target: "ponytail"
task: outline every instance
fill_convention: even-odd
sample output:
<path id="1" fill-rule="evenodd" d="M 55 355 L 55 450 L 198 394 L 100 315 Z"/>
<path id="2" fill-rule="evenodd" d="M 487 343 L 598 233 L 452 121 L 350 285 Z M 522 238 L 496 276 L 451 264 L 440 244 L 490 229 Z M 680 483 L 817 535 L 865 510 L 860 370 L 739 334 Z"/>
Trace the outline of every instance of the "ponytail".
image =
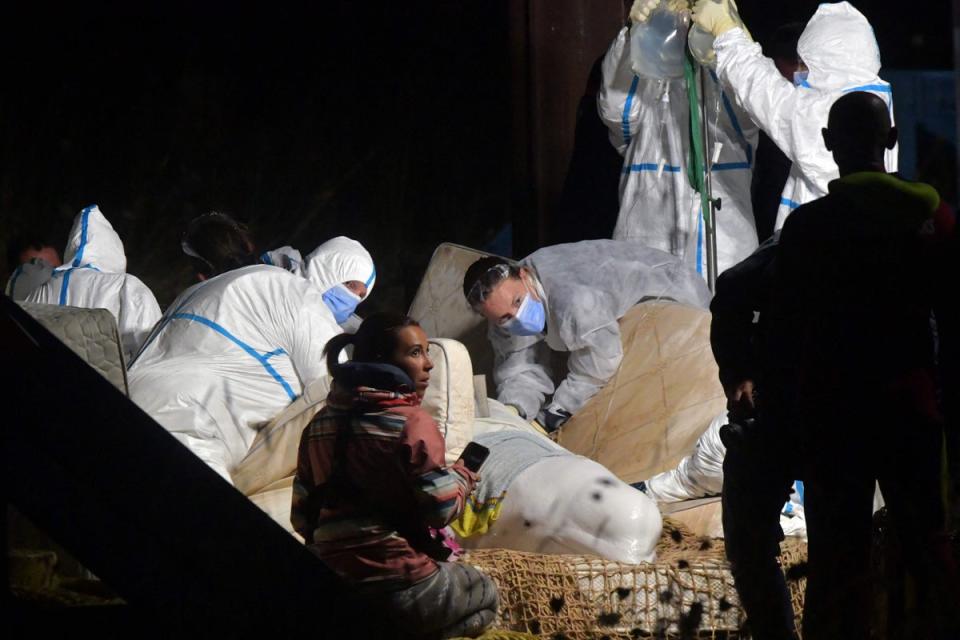
<path id="1" fill-rule="evenodd" d="M 328 372 L 332 375 L 336 367 L 339 363 L 341 351 L 349 345 L 355 344 L 355 334 L 343 333 L 335 336 L 329 340 L 324 348 L 323 352 L 326 362 Z"/>
<path id="2" fill-rule="evenodd" d="M 405 315 L 387 312 L 378 312 L 365 319 L 355 334 L 344 333 L 333 337 L 327 343 L 324 349 L 328 372 L 332 375 L 337 368 L 341 352 L 349 345 L 353 346 L 352 360 L 357 362 L 374 363 L 388 363 L 397 345 L 397 335 L 400 330 L 409 326 L 419 326 L 419 323 Z"/>

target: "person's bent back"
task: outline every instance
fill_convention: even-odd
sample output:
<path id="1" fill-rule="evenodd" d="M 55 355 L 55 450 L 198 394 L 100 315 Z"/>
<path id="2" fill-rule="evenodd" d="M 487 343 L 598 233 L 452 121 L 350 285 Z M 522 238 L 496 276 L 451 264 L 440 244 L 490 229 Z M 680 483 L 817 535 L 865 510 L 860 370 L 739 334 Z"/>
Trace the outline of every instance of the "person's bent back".
<path id="1" fill-rule="evenodd" d="M 200 283 L 183 292 L 170 306 L 129 369 L 131 397 L 158 422 L 229 482 L 231 472 L 249 452 L 260 427 L 300 396 L 306 386 L 328 373 L 322 354 L 325 343 L 342 332 L 337 320 L 345 301 L 354 306 L 373 286 L 374 261 L 358 241 L 340 237 L 323 243 L 310 256 L 311 269 L 302 276 L 274 266 L 257 264 L 252 239 L 245 227 L 222 213 L 204 215 L 192 222 L 182 241 L 183 251 L 192 258 Z M 330 297 L 331 289 L 343 295 Z M 353 286 L 359 293 L 344 289 Z"/>
<path id="2" fill-rule="evenodd" d="M 91 205 L 82 210 L 75 219 L 64 254 L 65 264 L 53 269 L 44 262 L 21 265 L 14 274 L 8 287 L 8 294 L 16 300 L 88 308 L 105 308 L 113 314 L 117 321 L 123 349 L 129 361 L 161 315 L 160 309 L 151 291 L 136 277 L 126 273 L 126 258 L 121 240 L 97 205 Z"/>
<path id="3" fill-rule="evenodd" d="M 142 408 L 228 481 L 230 469 L 246 455 L 260 427 L 300 395 L 305 385 L 326 374 L 321 347 L 340 330 L 323 301 L 321 292 L 308 281 L 275 267 L 260 265 L 233 270 L 194 286 L 182 293 L 171 305 L 128 370 L 131 397 Z"/>

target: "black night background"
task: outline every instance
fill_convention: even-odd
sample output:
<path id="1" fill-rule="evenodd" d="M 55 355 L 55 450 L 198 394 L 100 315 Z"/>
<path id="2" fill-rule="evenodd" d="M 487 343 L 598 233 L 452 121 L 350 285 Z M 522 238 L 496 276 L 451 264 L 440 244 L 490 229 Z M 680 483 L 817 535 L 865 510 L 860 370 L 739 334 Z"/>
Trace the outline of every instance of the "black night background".
<path id="1" fill-rule="evenodd" d="M 2 47 L 4 89 L 0 103 L 0 241 L 22 230 L 38 228 L 57 246 L 62 246 L 72 218 L 85 205 L 97 202 L 125 241 L 130 272 L 146 281 L 163 307 L 192 279 L 178 243 L 185 221 L 211 209 L 226 211 L 252 224 L 262 248 L 291 244 L 306 252 L 332 235 L 345 234 L 364 242 L 377 262 L 380 281 L 369 306 L 406 309 L 433 249 L 444 240 L 483 248 L 512 222 L 520 254 L 550 240 L 605 236 L 616 210 L 617 159 L 599 126 L 589 87 L 589 63 L 581 70 L 554 69 L 581 90 L 567 100 L 580 101 L 576 165 L 590 169 L 556 187 L 560 196 L 545 203 L 539 225 L 524 234 L 517 227 L 536 214 L 539 185 L 524 166 L 537 158 L 528 133 L 537 126 L 540 101 L 518 99 L 518 91 L 539 81 L 517 67 L 517 19 L 544 20 L 544 14 L 575 6 L 582 15 L 601 10 L 627 13 L 618 2 L 450 2 L 277 2 L 246 5 L 224 2 L 88 2 L 63 5 L 29 3 L 4 9 Z M 862 1 L 855 3 L 874 24 L 886 69 L 951 69 L 951 14 L 948 2 L 901 4 Z M 808 18 L 819 3 L 743 0 L 740 11 L 761 44 L 779 22 Z M 578 123 L 574 115 L 560 132 L 554 123 L 542 136 L 571 136 Z M 527 43 L 528 61 L 541 53 Z M 615 19 L 604 41 L 616 34 Z"/>

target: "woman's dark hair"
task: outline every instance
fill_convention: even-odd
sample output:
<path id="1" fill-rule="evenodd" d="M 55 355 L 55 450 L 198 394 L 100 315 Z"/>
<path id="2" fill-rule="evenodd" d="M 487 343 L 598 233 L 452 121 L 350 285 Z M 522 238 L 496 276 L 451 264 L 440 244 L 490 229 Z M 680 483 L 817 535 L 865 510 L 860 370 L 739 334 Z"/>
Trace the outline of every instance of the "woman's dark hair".
<path id="1" fill-rule="evenodd" d="M 258 263 L 253 236 L 247 226 L 222 213 L 212 212 L 191 220 L 182 239 L 182 248 L 191 259 L 197 272 L 211 278 L 227 271 Z"/>
<path id="2" fill-rule="evenodd" d="M 386 363 L 397 347 L 397 334 L 402 329 L 411 326 L 420 326 L 418 322 L 406 315 L 390 312 L 378 312 L 364 319 L 356 334 L 340 334 L 330 339 L 323 350 L 329 372 L 333 373 L 338 364 L 341 351 L 348 345 L 353 345 L 352 360 L 357 362 Z"/>
<path id="3" fill-rule="evenodd" d="M 506 278 L 520 278 L 520 268 L 514 263 L 506 259 L 495 256 L 487 256 L 476 261 L 466 271 L 463 282 L 463 293 L 468 303 L 474 307 L 484 302 L 492 290 Z"/>

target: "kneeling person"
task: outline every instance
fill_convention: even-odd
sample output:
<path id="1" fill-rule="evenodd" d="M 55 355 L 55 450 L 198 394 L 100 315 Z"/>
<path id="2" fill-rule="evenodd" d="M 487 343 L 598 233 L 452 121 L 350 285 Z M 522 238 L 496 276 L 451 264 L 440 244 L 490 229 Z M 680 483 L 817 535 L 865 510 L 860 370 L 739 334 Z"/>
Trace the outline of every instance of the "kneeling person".
<path id="1" fill-rule="evenodd" d="M 597 240 L 544 247 L 516 264 L 499 257 L 481 258 L 467 270 L 462 288 L 470 306 L 490 322 L 489 338 L 495 353 L 494 377 L 498 400 L 514 407 L 523 418 L 539 420 L 548 430 L 554 430 L 586 404 L 609 380 L 619 367 L 623 354 L 618 321 L 637 303 L 649 299 L 669 299 L 706 309 L 711 296 L 701 276 L 668 253 L 624 241 Z M 569 352 L 567 377 L 555 386 L 549 364 L 551 351 Z"/>

